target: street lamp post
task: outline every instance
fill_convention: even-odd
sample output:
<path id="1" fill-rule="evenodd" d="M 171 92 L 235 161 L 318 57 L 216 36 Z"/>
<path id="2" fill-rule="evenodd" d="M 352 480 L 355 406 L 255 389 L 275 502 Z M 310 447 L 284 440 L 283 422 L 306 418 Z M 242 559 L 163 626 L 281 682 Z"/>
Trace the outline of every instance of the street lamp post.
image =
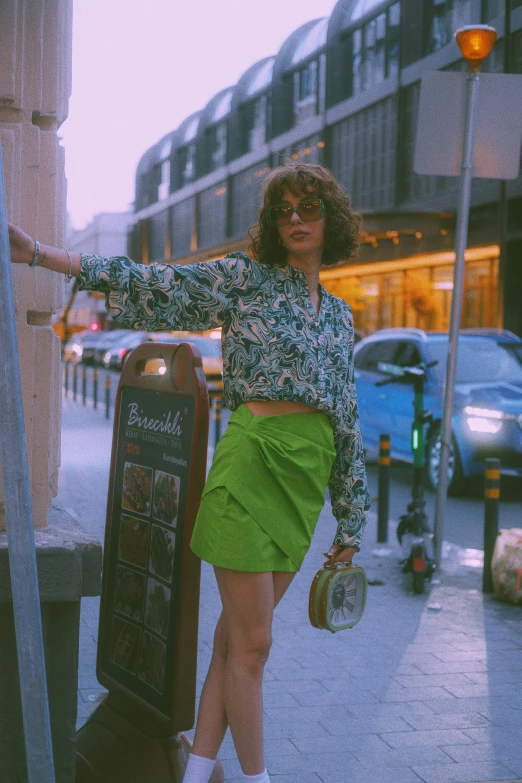
<path id="1" fill-rule="evenodd" d="M 458 339 L 461 317 L 464 274 L 464 256 L 467 242 L 476 122 L 479 92 L 479 82 L 480 64 L 491 51 L 497 37 L 495 29 L 486 25 L 461 27 L 455 34 L 457 43 L 469 69 L 467 80 L 460 188 L 457 215 L 454 279 L 447 360 L 444 387 L 444 407 L 441 431 L 441 442 L 438 484 L 436 498 L 434 533 L 435 565 L 440 569 L 442 548 L 444 518 L 447 492 L 449 459 L 451 446 L 451 427 L 457 359 Z"/>

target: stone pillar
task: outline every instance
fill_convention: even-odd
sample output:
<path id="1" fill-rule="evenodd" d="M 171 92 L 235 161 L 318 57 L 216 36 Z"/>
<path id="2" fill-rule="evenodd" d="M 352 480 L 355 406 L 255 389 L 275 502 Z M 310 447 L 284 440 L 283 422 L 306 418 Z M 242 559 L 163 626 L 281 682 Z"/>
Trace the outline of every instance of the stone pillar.
<path id="1" fill-rule="evenodd" d="M 37 559 L 56 783 L 74 783 L 80 603 L 81 596 L 100 594 L 101 544 L 82 530 L 69 513 L 50 504 L 56 493 L 60 458 L 61 391 L 60 342 L 51 325 L 52 316 L 62 308 L 64 296 L 64 278 L 44 269 L 13 268 L 16 314 Z M 0 137 L 4 167 L 8 218 L 43 243 L 65 246 L 66 188 L 63 151 L 56 133 L 67 115 L 71 81 L 72 0 L 0 0 Z M 27 776 L 6 532 L 0 532 L 0 781 L 7 783 L 26 783 Z M 0 484 L 0 531 L 5 528 L 6 519 Z"/>
<path id="2" fill-rule="evenodd" d="M 3 0 L 0 4 L 0 139 L 3 155 L 8 218 L 43 243 L 64 245 L 66 209 L 66 185 L 64 169 L 64 151 L 59 143 L 57 131 L 67 116 L 71 79 L 72 0 Z M 56 495 L 60 448 L 60 343 L 51 326 L 51 318 L 63 305 L 64 278 L 45 270 L 16 267 L 14 271 L 14 288 L 34 523 L 36 527 L 46 527 L 48 520 L 48 511 L 52 498 Z M 0 529 L 5 529 L 5 514 L 0 485 Z"/>

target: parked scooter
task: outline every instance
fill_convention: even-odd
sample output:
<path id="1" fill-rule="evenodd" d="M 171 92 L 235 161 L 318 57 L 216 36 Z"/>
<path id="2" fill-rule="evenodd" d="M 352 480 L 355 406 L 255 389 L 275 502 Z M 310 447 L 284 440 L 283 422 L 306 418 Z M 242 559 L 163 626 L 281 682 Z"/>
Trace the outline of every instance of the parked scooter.
<path id="1" fill-rule="evenodd" d="M 412 428 L 412 446 L 414 461 L 412 499 L 407 508 L 407 512 L 401 516 L 397 531 L 398 540 L 403 549 L 403 558 L 401 564 L 403 573 L 412 573 L 413 593 L 423 594 L 426 581 L 431 579 L 435 567 L 434 560 L 433 534 L 425 510 L 425 476 L 426 454 L 425 428 L 432 420 L 432 415 L 424 409 L 424 392 L 426 369 L 438 363 L 433 361 L 427 365 L 423 363 L 408 368 L 386 363 L 379 363 L 378 370 L 392 377 L 380 381 L 375 385 L 380 386 L 405 380 L 413 383 L 414 393 L 414 418 Z"/>

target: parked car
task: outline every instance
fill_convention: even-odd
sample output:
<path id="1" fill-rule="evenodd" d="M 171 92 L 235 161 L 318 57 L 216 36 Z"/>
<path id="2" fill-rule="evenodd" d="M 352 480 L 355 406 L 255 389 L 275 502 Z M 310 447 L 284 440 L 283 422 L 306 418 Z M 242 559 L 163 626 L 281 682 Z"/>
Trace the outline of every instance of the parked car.
<path id="1" fill-rule="evenodd" d="M 184 342 L 189 342 L 194 344 L 201 350 L 203 369 L 207 378 L 209 390 L 222 389 L 222 359 L 221 344 L 220 340 L 211 337 L 198 334 L 190 334 L 186 336 L 173 335 L 167 332 L 153 332 L 148 335 L 148 341 L 155 342 L 166 342 L 178 344 Z M 145 372 L 153 374 L 161 374 L 165 372 L 165 368 L 163 360 L 151 360 L 146 365 Z"/>
<path id="2" fill-rule="evenodd" d="M 77 363 L 82 360 L 83 348 L 85 341 L 93 334 L 90 330 L 86 329 L 75 334 L 64 344 L 63 351 L 63 361 Z"/>
<path id="3" fill-rule="evenodd" d="M 92 364 L 94 360 L 94 349 L 106 333 L 101 331 L 92 331 L 87 329 L 76 334 L 64 345 L 64 361 L 81 362 L 88 364 Z"/>
<path id="4" fill-rule="evenodd" d="M 135 331 L 125 330 L 123 334 L 119 334 L 117 338 L 106 347 L 102 358 L 102 362 L 106 369 L 110 369 L 121 370 L 127 357 L 132 350 L 147 339 L 147 332 L 143 331 Z"/>
<path id="5" fill-rule="evenodd" d="M 103 365 L 103 359 L 106 352 L 110 347 L 118 343 L 118 341 L 126 337 L 130 333 L 130 329 L 116 329 L 112 330 L 99 332 L 99 339 L 95 344 L 93 350 L 92 359 L 94 364 L 99 366 Z"/>
<path id="6" fill-rule="evenodd" d="M 486 457 L 499 457 L 503 474 L 522 476 L 522 340 L 511 332 L 493 329 L 462 330 L 459 336 L 452 427 L 452 444 L 448 478 L 450 491 L 455 493 L 464 490 L 469 477 L 483 475 Z M 413 386 L 408 382 L 399 382 L 379 387 L 375 383 L 387 377 L 382 371 L 382 363 L 409 366 L 436 361 L 437 365 L 427 370 L 425 393 L 426 407 L 433 415 L 427 437 L 427 479 L 432 488 L 437 487 L 441 445 L 440 431 L 443 414 L 443 386 L 448 348 L 448 333 L 427 333 L 419 329 L 397 328 L 378 331 L 360 341 L 355 348 L 355 378 L 364 447 L 370 457 L 378 453 L 380 433 L 389 433 L 391 437 L 391 457 L 412 462 L 411 431 L 413 412 Z"/>

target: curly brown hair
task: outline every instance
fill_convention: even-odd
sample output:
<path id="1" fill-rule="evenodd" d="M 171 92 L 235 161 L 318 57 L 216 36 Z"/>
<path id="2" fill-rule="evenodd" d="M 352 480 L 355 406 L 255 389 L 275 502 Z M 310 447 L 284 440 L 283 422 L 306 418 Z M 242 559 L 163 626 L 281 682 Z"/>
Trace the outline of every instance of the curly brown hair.
<path id="1" fill-rule="evenodd" d="M 334 265 L 342 260 L 346 261 L 355 255 L 359 249 L 358 239 L 362 221 L 360 215 L 351 210 L 350 200 L 329 170 L 320 165 L 302 163 L 286 165 L 273 170 L 267 177 L 264 183 L 264 196 L 258 217 L 258 222 L 247 231 L 252 241 L 249 250 L 256 260 L 267 265 L 284 266 L 287 262 L 287 249 L 281 244 L 278 229 L 269 224 L 266 208 L 281 201 L 285 186 L 296 196 L 310 194 L 322 199 L 325 205 L 326 221 L 322 265 Z"/>

